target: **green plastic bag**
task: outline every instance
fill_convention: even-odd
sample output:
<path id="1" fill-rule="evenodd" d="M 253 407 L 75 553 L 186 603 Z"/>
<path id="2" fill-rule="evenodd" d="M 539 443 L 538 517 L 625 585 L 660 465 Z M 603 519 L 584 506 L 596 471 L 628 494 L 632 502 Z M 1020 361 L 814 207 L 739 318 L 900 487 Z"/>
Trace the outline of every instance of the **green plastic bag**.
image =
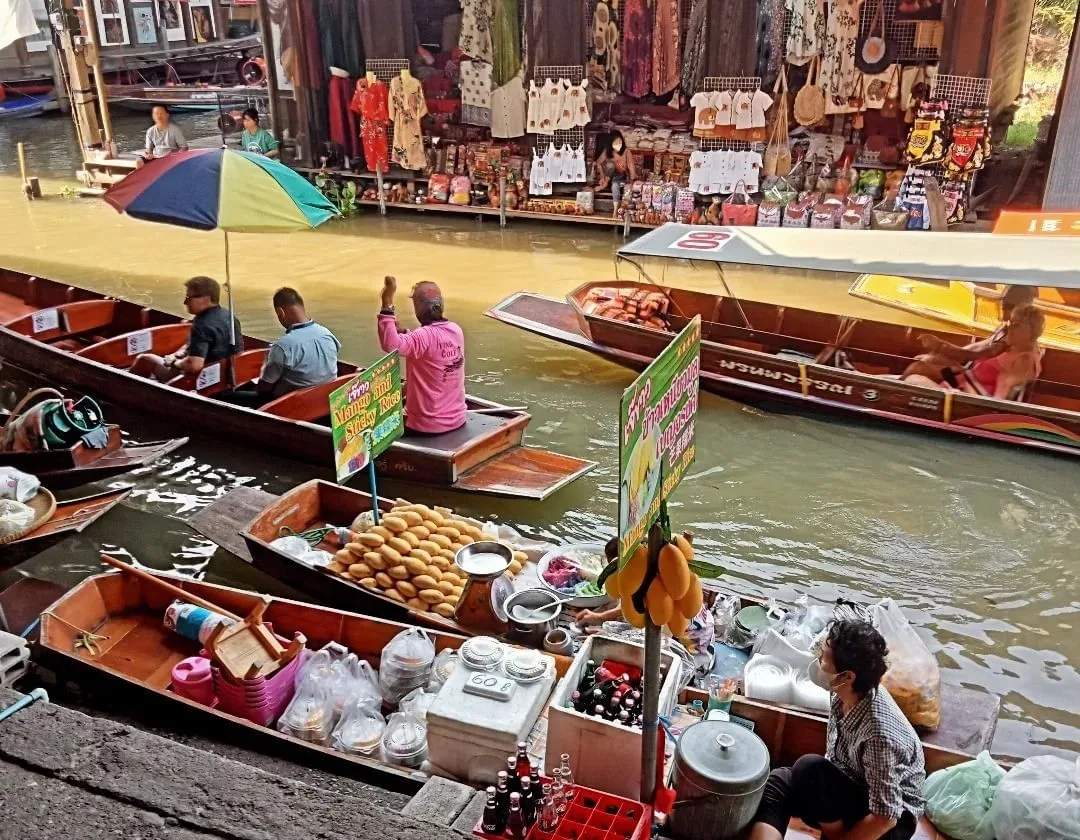
<path id="1" fill-rule="evenodd" d="M 990 816 L 990 811 L 997 786 L 1007 773 L 984 751 L 974 760 L 935 772 L 927 778 L 924 789 L 927 815 L 939 831 L 957 840 L 994 840 L 995 836 Z"/>

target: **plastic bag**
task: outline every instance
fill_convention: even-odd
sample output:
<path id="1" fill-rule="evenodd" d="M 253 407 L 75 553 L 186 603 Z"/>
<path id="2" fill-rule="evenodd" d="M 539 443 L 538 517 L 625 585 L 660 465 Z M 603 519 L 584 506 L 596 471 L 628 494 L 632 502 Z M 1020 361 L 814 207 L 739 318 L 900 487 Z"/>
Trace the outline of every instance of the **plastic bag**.
<path id="1" fill-rule="evenodd" d="M 11 537 L 21 533 L 34 521 L 35 515 L 34 509 L 18 501 L 11 499 L 0 499 L 0 538 Z"/>
<path id="2" fill-rule="evenodd" d="M 14 500 L 23 503 L 30 501 L 37 493 L 40 487 L 40 480 L 35 476 L 10 467 L 0 467 L 0 499 Z"/>
<path id="3" fill-rule="evenodd" d="M 311 551 L 311 546 L 307 541 L 298 536 L 293 535 L 291 536 L 280 537 L 270 542 L 270 547 L 296 558 L 300 558 Z"/>
<path id="4" fill-rule="evenodd" d="M 832 606 L 810 605 L 808 596 L 802 595 L 796 601 L 796 609 L 785 618 L 782 632 L 787 641 L 795 648 L 805 651 L 811 651 L 819 636 L 826 628 L 832 617 L 833 611 Z"/>
<path id="5" fill-rule="evenodd" d="M 437 693 L 442 686 L 451 676 L 458 663 L 457 652 L 448 648 L 439 652 L 434 660 L 427 690 L 432 693 Z"/>
<path id="6" fill-rule="evenodd" d="M 937 771 L 928 776 L 925 783 L 926 813 L 938 830 L 957 840 L 994 840 L 995 834 L 990 815 L 991 808 L 997 787 L 1006 774 L 987 751 L 982 751 L 975 760 Z"/>
<path id="7" fill-rule="evenodd" d="M 400 633 L 392 639 L 383 652 L 379 672 L 379 687 L 385 701 L 394 706 L 412 690 L 426 686 L 430 678 L 432 664 L 435 657 L 434 645 L 426 632 L 418 628 L 411 628 Z"/>
<path id="8" fill-rule="evenodd" d="M 1039 756 L 1022 761 L 1013 768 L 998 785 L 991 811 L 991 819 L 995 836 L 1006 840 L 1080 840 L 1080 758 L 1074 762 L 1054 756 Z"/>
<path id="9" fill-rule="evenodd" d="M 428 751 L 426 726 L 413 716 L 403 712 L 395 712 L 390 716 L 383 736 L 382 749 L 384 760 L 390 763 L 418 769 L 427 758 Z"/>
<path id="10" fill-rule="evenodd" d="M 361 700 L 373 703 L 377 706 L 381 705 L 382 699 L 374 670 L 366 661 L 360 660 L 355 654 L 351 653 L 345 657 L 332 662 L 329 683 L 334 703 L 335 713 L 341 714 L 348 705 L 355 701 Z"/>
<path id="11" fill-rule="evenodd" d="M 277 723 L 277 730 L 312 743 L 327 745 L 335 718 L 332 691 L 332 672 L 329 652 L 322 650 L 315 654 L 310 662 L 300 669 L 296 693 Z"/>
<path id="12" fill-rule="evenodd" d="M 348 705 L 332 735 L 331 742 L 333 748 L 346 753 L 370 756 L 378 755 L 386 725 L 385 719 L 379 710 L 379 702 L 367 698 L 355 700 Z"/>
<path id="13" fill-rule="evenodd" d="M 426 725 L 426 719 L 427 711 L 435 700 L 436 694 L 426 691 L 425 688 L 417 688 L 407 694 L 400 702 L 399 707 L 400 711 L 405 712 L 412 715 Z"/>
<path id="14" fill-rule="evenodd" d="M 871 620 L 888 644 L 888 668 L 882 682 L 912 725 L 923 729 L 936 730 L 940 724 L 941 710 L 941 679 L 937 662 L 893 599 L 884 599 L 871 608 Z"/>

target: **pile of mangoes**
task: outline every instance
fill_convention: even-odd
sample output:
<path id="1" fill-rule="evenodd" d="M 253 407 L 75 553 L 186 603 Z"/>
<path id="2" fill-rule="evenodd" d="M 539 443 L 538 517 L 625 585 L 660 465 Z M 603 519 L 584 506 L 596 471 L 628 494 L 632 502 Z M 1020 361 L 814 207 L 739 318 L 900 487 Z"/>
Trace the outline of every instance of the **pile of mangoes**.
<path id="1" fill-rule="evenodd" d="M 644 604 L 649 616 L 655 625 L 666 626 L 673 636 L 680 637 L 685 633 L 691 621 L 701 609 L 703 601 L 703 590 L 699 579 L 689 566 L 694 556 L 691 533 L 675 536 L 661 548 L 658 559 L 657 574 L 649 585 L 644 597 Z M 619 600 L 625 621 L 638 628 L 645 627 L 645 614 L 636 609 L 632 599 L 645 582 L 648 571 L 648 551 L 645 545 L 640 545 L 623 569 L 608 576 L 604 585 L 608 596 Z"/>

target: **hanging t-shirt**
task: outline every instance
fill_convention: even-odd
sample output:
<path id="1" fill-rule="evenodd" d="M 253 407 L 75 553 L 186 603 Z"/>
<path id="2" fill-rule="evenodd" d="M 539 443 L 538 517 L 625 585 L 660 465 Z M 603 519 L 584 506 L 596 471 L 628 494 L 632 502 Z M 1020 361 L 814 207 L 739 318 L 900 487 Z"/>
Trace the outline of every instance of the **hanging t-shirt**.
<path id="1" fill-rule="evenodd" d="M 568 165 L 568 181 L 578 183 L 587 181 L 587 170 L 585 162 L 585 152 L 583 144 L 571 150 Z"/>
<path id="2" fill-rule="evenodd" d="M 547 79 L 540 91 L 539 113 L 536 133 L 543 134 L 553 134 L 560 119 L 565 89 L 559 81 Z"/>
<path id="3" fill-rule="evenodd" d="M 491 126 L 492 78 L 492 65 L 486 62 L 465 60 L 460 63 L 460 84 L 462 95 L 462 122 L 473 125 Z"/>
<path id="4" fill-rule="evenodd" d="M 690 101 L 690 105 L 695 108 L 695 115 L 694 132 L 695 136 L 711 136 L 717 121 L 717 109 L 714 103 L 714 93 L 701 91 L 694 94 Z"/>
<path id="5" fill-rule="evenodd" d="M 526 96 L 520 74 L 513 78 L 506 84 L 494 90 L 491 95 L 491 137 L 504 138 L 515 138 L 523 136 L 526 132 Z"/>
<path id="6" fill-rule="evenodd" d="M 734 123 L 732 110 L 733 94 L 729 91 L 722 91 L 714 94 L 714 103 L 717 110 L 716 123 L 717 126 L 729 126 Z"/>
<path id="7" fill-rule="evenodd" d="M 536 86 L 536 82 L 531 80 L 529 84 L 526 129 L 528 133 L 538 133 L 539 129 L 541 102 L 541 87 Z"/>
<path id="8" fill-rule="evenodd" d="M 555 126 L 556 130 L 567 131 L 575 126 L 576 112 L 576 103 L 571 100 L 571 93 L 580 89 L 570 84 L 569 79 L 559 79 L 558 83 L 562 91 L 559 104 L 557 120 Z"/>
<path id="9" fill-rule="evenodd" d="M 763 91 L 758 90 L 753 93 L 751 100 L 751 128 L 762 128 L 766 126 L 766 113 L 773 103 L 773 98 Z"/>
<path id="10" fill-rule="evenodd" d="M 567 166 L 570 153 L 569 147 L 565 145 L 557 148 L 553 144 L 549 144 L 545 157 L 547 161 L 548 171 L 548 176 L 553 183 L 567 182 Z"/>
<path id="11" fill-rule="evenodd" d="M 732 108 L 734 113 L 734 124 L 737 129 L 748 129 L 753 127 L 752 116 L 753 93 L 745 91 L 740 91 L 735 94 L 733 98 Z"/>
<path id="12" fill-rule="evenodd" d="M 696 151 L 690 154 L 689 163 L 689 188 L 696 193 L 704 193 L 708 187 L 709 179 L 709 158 L 711 153 L 703 151 Z"/>

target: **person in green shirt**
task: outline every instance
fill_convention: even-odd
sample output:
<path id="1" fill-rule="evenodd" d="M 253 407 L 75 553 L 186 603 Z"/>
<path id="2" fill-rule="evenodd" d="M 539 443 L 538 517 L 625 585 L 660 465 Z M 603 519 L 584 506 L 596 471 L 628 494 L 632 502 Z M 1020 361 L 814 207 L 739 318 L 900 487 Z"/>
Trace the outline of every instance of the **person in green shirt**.
<path id="1" fill-rule="evenodd" d="M 263 155 L 270 158 L 278 158 L 278 143 L 271 133 L 259 126 L 259 115 L 256 109 L 250 108 L 243 111 L 242 120 L 244 128 L 241 137 L 241 148 L 245 151 Z"/>

